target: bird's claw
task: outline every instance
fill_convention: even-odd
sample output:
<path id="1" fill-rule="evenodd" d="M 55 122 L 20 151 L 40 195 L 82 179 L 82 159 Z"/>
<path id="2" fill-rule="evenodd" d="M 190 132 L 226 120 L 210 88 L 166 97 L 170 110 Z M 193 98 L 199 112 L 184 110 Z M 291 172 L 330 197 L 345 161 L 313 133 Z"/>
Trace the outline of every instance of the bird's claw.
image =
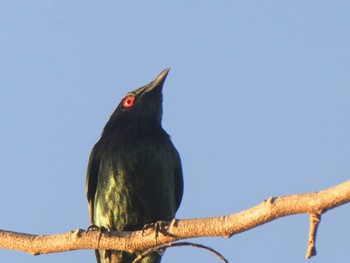
<path id="1" fill-rule="evenodd" d="M 105 233 L 109 233 L 110 231 L 111 230 L 103 226 L 100 227 L 94 224 L 90 225 L 86 230 L 86 232 L 91 231 L 98 231 L 101 233 L 99 234 Z"/>
<path id="2" fill-rule="evenodd" d="M 96 226 L 98 225 L 93 224 L 89 226 L 86 230 L 86 232 L 92 231 L 96 231 L 100 230 L 100 227 Z"/>

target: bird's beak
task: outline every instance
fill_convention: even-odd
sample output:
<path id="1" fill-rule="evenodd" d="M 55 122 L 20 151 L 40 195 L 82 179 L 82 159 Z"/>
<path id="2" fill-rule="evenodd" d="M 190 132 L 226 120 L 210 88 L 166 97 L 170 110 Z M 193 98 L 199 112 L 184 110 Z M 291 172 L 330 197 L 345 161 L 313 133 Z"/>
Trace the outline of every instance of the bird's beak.
<path id="1" fill-rule="evenodd" d="M 158 75 L 154 81 L 152 81 L 146 89 L 145 92 L 149 92 L 153 90 L 158 87 L 158 88 L 162 88 L 169 71 L 171 70 L 168 68 L 166 69 L 165 69 Z"/>

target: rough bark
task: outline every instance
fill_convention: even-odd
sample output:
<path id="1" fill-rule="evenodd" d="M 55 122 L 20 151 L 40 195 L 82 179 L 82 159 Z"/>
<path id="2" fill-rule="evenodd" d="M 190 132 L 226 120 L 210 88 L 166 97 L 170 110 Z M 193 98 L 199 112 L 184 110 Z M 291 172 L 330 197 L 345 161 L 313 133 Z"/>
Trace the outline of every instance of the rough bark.
<path id="1" fill-rule="evenodd" d="M 0 248 L 26 252 L 35 255 L 60 252 L 83 249 L 105 249 L 122 250 L 132 252 L 165 244 L 170 244 L 178 240 L 199 237 L 203 237 L 220 236 L 229 238 L 233 235 L 243 232 L 281 217 L 297 214 L 310 214 L 309 244 L 306 257 L 309 258 L 316 254 L 315 242 L 318 223 L 320 223 L 321 215 L 329 210 L 350 202 L 350 180 L 331 188 L 318 192 L 308 193 L 277 197 L 271 197 L 256 206 L 238 213 L 225 216 L 206 218 L 174 220 L 165 225 L 158 231 L 151 229 L 147 229 L 143 231 L 127 232 L 112 232 L 108 233 L 99 231 L 87 231 L 80 229 L 63 234 L 49 235 L 33 235 L 2 230 L 0 230 Z"/>

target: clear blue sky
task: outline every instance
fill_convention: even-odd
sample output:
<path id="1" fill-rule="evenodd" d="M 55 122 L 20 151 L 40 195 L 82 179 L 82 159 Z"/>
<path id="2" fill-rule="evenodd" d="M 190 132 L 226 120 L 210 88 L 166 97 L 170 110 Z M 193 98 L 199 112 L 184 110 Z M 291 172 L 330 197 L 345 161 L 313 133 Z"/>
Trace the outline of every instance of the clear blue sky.
<path id="1" fill-rule="evenodd" d="M 350 2 L 343 1 L 79 1 L 12 1 L 0 2 L 0 164 L 1 168 L 0 203 L 0 229 L 39 234 L 60 233 L 89 226 L 85 187 L 85 172 L 89 154 L 110 115 L 125 93 L 149 82 L 165 67 L 172 68 L 165 85 L 163 125 L 171 136 L 182 157 L 185 180 L 185 194 L 177 218 L 218 216 L 241 211 L 257 204 L 269 197 L 321 190 L 349 180 L 350 168 L 350 105 Z M 215 238 L 195 240 L 218 250 L 233 262 L 305 262 L 309 218 L 305 214 L 281 219 L 229 239 Z M 323 215 L 317 239 L 318 256 L 309 262 L 348 262 L 350 257 L 349 238 L 350 206 L 346 205 Z M 81 251 L 33 257 L 24 253 L 0 250 L 0 262 L 95 262 L 93 251 Z M 216 258 L 205 251 L 189 248 L 173 248 L 166 252 L 163 262 L 218 262 Z"/>

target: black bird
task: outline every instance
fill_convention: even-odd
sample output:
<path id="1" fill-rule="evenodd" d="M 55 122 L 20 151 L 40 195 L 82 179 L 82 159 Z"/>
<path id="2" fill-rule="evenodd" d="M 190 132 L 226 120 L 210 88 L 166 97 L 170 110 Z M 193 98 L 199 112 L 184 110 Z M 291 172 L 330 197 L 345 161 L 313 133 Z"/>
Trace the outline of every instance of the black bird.
<path id="1" fill-rule="evenodd" d="M 164 69 L 156 79 L 147 85 L 130 92 L 123 98 L 112 115 L 104 128 L 100 139 L 93 148 L 90 157 L 87 172 L 86 189 L 89 206 L 91 224 L 111 230 L 118 231 L 130 231 L 141 230 L 147 224 L 162 220 L 169 221 L 173 219 L 182 199 L 183 189 L 183 182 L 181 162 L 179 155 L 172 143 L 169 136 L 161 126 L 162 112 L 162 87 L 170 69 Z M 130 254 L 125 252 L 96 250 L 97 262 L 109 263 L 124 262 L 132 262 L 138 253 Z M 143 263 L 160 262 L 162 256 L 156 252 L 143 259 Z"/>

